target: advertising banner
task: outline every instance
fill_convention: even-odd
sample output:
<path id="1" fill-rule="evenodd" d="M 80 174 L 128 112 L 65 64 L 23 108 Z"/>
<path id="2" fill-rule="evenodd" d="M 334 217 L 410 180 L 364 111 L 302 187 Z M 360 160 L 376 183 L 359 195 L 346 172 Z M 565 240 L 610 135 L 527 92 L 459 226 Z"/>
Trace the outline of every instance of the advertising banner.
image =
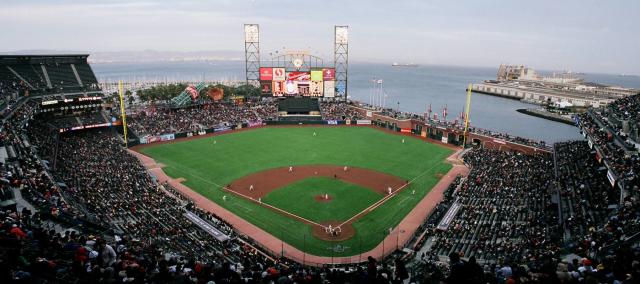
<path id="1" fill-rule="evenodd" d="M 271 68 L 261 67 L 259 70 L 260 73 L 259 74 L 260 81 L 272 81 L 273 79 L 273 68 Z"/>
<path id="2" fill-rule="evenodd" d="M 231 130 L 231 128 L 226 126 L 220 126 L 222 127 L 218 127 L 214 128 L 214 132 L 222 132 Z"/>
<path id="3" fill-rule="evenodd" d="M 327 120 L 327 124 L 330 125 L 336 125 L 338 124 L 337 120 Z"/>
<path id="4" fill-rule="evenodd" d="M 193 132 L 189 132 L 185 135 L 188 137 L 192 137 L 193 136 Z"/>
<path id="5" fill-rule="evenodd" d="M 319 71 L 311 71 L 311 81 L 323 81 L 323 71 L 317 70 Z"/>
<path id="6" fill-rule="evenodd" d="M 310 86 L 310 95 L 314 97 L 321 97 L 323 94 L 324 89 L 323 88 L 323 82 L 321 81 L 311 81 Z"/>
<path id="7" fill-rule="evenodd" d="M 335 69 L 333 68 L 324 68 L 322 71 L 323 80 L 326 81 L 335 81 Z"/>
<path id="8" fill-rule="evenodd" d="M 356 123 L 358 125 L 371 125 L 371 120 L 357 120 Z"/>
<path id="9" fill-rule="evenodd" d="M 323 83 L 324 91 L 324 97 L 335 97 L 335 81 L 326 81 Z"/>
<path id="10" fill-rule="evenodd" d="M 139 139 L 140 143 L 141 144 L 147 144 L 148 142 L 147 137 L 142 137 Z"/>
<path id="11" fill-rule="evenodd" d="M 298 90 L 298 94 L 302 96 L 310 96 L 310 88 L 309 81 L 304 82 L 300 81 L 301 82 L 296 82 L 297 84 Z"/>
<path id="12" fill-rule="evenodd" d="M 351 123 L 351 120 L 345 120 L 345 124 L 348 125 L 352 124 Z"/>
<path id="13" fill-rule="evenodd" d="M 283 81 L 273 81 L 272 88 L 273 95 L 279 97 L 284 95 L 285 91 L 285 82 Z"/>
<path id="14" fill-rule="evenodd" d="M 158 136 L 151 136 L 147 137 L 147 139 L 148 143 L 151 143 L 160 141 L 160 137 Z"/>
<path id="15" fill-rule="evenodd" d="M 411 129 L 409 128 L 402 128 L 401 131 L 403 133 L 411 133 Z"/>
<path id="16" fill-rule="evenodd" d="M 423 137 L 427 137 L 427 132 L 424 130 L 423 129 L 420 136 Z"/>
<path id="17" fill-rule="evenodd" d="M 448 143 L 448 137 L 446 136 L 442 136 L 441 141 L 443 143 Z"/>
<path id="18" fill-rule="evenodd" d="M 175 139 L 175 135 L 173 134 L 165 134 L 160 136 L 160 141 L 168 141 L 173 140 Z"/>
<path id="19" fill-rule="evenodd" d="M 248 123 L 248 127 L 255 127 L 264 125 L 262 121 L 253 121 L 255 122 L 250 122 Z"/>
<path id="20" fill-rule="evenodd" d="M 261 94 L 264 95 L 272 95 L 272 82 L 270 81 L 266 82 L 261 82 Z"/>
<path id="21" fill-rule="evenodd" d="M 607 173 L 607 177 L 612 187 L 616 186 L 615 185 L 616 180 L 612 172 L 610 171 L 612 170 L 608 170 Z"/>
<path id="22" fill-rule="evenodd" d="M 273 81 L 285 81 L 286 79 L 286 75 L 285 68 L 273 68 L 272 75 Z"/>
<path id="23" fill-rule="evenodd" d="M 207 132 L 203 130 L 199 130 L 201 131 L 198 131 L 198 135 L 205 135 L 206 133 Z"/>
<path id="24" fill-rule="evenodd" d="M 284 93 L 287 95 L 294 95 L 298 94 L 298 89 L 297 82 L 293 81 L 286 81 L 285 84 Z"/>
<path id="25" fill-rule="evenodd" d="M 311 80 L 311 76 L 310 73 L 306 72 L 299 72 L 295 71 L 297 72 L 288 72 L 287 75 L 287 80 L 290 81 L 309 81 Z"/>

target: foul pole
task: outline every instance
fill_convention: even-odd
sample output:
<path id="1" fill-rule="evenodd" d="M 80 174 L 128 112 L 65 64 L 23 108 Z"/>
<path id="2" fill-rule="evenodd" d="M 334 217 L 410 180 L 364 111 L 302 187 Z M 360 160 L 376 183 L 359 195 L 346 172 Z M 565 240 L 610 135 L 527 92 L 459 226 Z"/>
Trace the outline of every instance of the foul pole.
<path id="1" fill-rule="evenodd" d="M 123 130 L 125 143 L 125 147 L 129 148 L 128 147 L 127 125 L 126 120 L 126 114 L 124 102 L 124 94 L 122 81 L 119 81 L 118 85 L 118 89 L 120 101 L 121 118 L 122 120 Z"/>
<path id="2" fill-rule="evenodd" d="M 463 142 L 463 148 L 466 148 L 466 143 L 468 132 L 469 116 L 471 101 L 472 88 L 472 84 L 469 84 L 467 90 L 467 98 L 465 116 L 465 125 L 464 132 L 463 137 L 464 135 Z"/>

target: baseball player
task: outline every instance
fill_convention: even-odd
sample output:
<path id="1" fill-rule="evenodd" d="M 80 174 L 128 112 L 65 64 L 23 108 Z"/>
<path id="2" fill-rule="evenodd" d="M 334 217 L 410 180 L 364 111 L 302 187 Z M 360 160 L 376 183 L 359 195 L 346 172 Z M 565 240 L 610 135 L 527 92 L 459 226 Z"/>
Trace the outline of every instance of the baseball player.
<path id="1" fill-rule="evenodd" d="M 222 195 L 224 196 L 222 197 L 223 201 L 227 201 L 227 196 L 226 195 Z"/>
<path id="2" fill-rule="evenodd" d="M 392 193 L 392 187 L 389 186 L 388 189 L 388 194 L 391 195 Z"/>
<path id="3" fill-rule="evenodd" d="M 405 143 L 405 139 L 403 137 L 402 141 L 403 145 Z"/>
<path id="4" fill-rule="evenodd" d="M 250 191 L 253 191 L 254 190 L 254 186 L 252 183 L 249 188 Z"/>
<path id="5" fill-rule="evenodd" d="M 293 172 L 293 167 L 291 166 L 290 165 L 289 170 L 290 173 Z"/>
<path id="6" fill-rule="evenodd" d="M 347 172 L 348 168 L 349 167 L 345 166 L 344 167 L 343 171 L 346 172 Z"/>
<path id="7" fill-rule="evenodd" d="M 313 135 L 315 137 L 317 135 L 315 131 L 314 130 Z"/>

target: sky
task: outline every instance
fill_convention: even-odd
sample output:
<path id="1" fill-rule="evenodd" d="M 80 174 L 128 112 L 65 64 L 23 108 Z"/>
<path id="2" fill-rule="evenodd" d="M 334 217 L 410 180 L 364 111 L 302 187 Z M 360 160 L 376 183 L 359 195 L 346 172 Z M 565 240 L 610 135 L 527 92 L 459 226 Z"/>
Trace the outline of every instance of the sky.
<path id="1" fill-rule="evenodd" d="M 227 0 L 213 1 L 177 0 L 155 1 L 89 0 L 2 0 L 0 7 L 0 52 L 23 50 L 68 50 L 92 52 L 156 50 L 165 51 L 214 51 L 219 50 L 243 52 L 243 23 L 260 24 L 261 51 L 264 57 L 273 51 L 283 49 L 308 50 L 330 62 L 333 57 L 333 25 L 349 25 L 349 56 L 351 61 L 394 62 L 445 65 L 496 67 L 502 63 L 527 65 L 536 69 L 584 72 L 640 74 L 640 16 L 640 1 L 594 1 L 590 0 L 574 1 L 495 1 L 491 0 L 475 1 L 371 1 L 351 0 L 295 1 Z"/>

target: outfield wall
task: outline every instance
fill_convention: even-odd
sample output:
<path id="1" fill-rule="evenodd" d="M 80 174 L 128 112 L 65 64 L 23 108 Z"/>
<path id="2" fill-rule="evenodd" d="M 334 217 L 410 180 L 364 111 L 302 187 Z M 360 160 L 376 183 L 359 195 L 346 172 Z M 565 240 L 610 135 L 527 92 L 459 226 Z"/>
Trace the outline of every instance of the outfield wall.
<path id="1" fill-rule="evenodd" d="M 269 125 L 273 126 L 316 125 L 323 125 L 327 126 L 338 125 L 367 126 L 375 126 L 408 135 L 419 136 L 423 138 L 429 139 L 434 142 L 456 146 L 462 146 L 464 139 L 464 133 L 462 129 L 443 125 L 431 124 L 415 119 L 398 119 L 386 116 L 364 109 L 352 106 L 352 108 L 361 113 L 362 117 L 366 117 L 369 119 L 357 120 L 321 120 L 299 121 L 259 121 L 234 125 L 223 125 L 198 131 L 165 134 L 156 136 L 144 136 L 129 143 L 130 146 L 141 144 L 169 141 L 176 139 L 206 135 L 207 134 L 224 132 L 234 130 L 258 127 Z M 477 133 L 469 132 L 467 138 L 467 144 L 477 145 L 481 145 L 485 148 L 506 151 L 515 151 L 527 154 L 538 153 L 552 153 L 547 149 L 543 149 L 532 146 L 517 143 Z"/>

